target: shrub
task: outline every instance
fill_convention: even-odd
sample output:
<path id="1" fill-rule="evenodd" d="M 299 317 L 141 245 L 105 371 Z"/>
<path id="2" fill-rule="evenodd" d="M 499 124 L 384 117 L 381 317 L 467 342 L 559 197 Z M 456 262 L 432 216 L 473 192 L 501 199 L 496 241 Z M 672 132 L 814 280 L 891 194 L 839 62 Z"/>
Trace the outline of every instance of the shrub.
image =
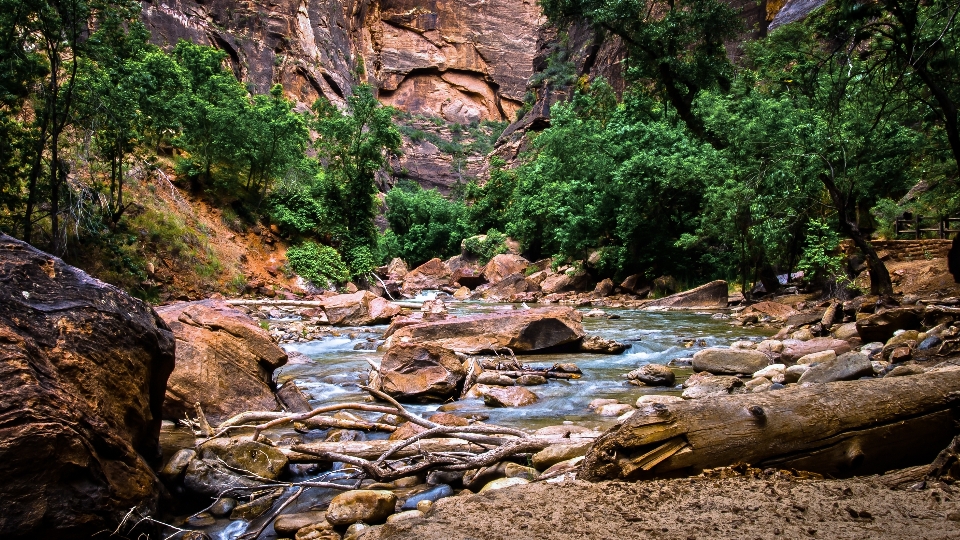
<path id="1" fill-rule="evenodd" d="M 327 287 L 331 285 L 348 281 L 351 274 L 336 250 L 328 246 L 321 245 L 311 241 L 307 241 L 299 245 L 290 247 L 287 252 L 287 260 L 296 273 L 318 286 Z"/>

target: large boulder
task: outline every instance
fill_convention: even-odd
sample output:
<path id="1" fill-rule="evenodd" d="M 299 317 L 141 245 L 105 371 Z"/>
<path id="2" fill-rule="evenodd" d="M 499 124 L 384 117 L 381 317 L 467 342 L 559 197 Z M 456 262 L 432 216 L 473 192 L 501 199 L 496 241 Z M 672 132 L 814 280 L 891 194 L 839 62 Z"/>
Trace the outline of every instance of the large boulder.
<path id="1" fill-rule="evenodd" d="M 848 352 L 852 349 L 850 343 L 844 340 L 826 337 L 821 337 L 803 341 L 792 339 L 784 340 L 783 343 L 784 348 L 781 352 L 781 360 L 786 364 L 793 364 L 806 355 L 816 353 L 832 350 L 838 355 Z"/>
<path id="2" fill-rule="evenodd" d="M 873 365 L 866 354 L 858 352 L 850 352 L 841 355 L 831 360 L 813 365 L 801 375 L 798 382 L 802 384 L 811 383 L 822 383 L 857 379 L 864 376 L 872 376 L 874 372 Z"/>
<path id="3" fill-rule="evenodd" d="M 452 273 L 445 263 L 438 258 L 434 258 L 419 266 L 408 273 L 404 278 L 401 293 L 406 296 L 414 296 L 424 290 L 438 290 L 443 287 L 447 287 L 452 284 L 451 277 Z"/>
<path id="4" fill-rule="evenodd" d="M 579 289 L 583 287 L 588 283 L 589 277 L 587 273 L 583 271 L 574 271 L 569 271 L 549 275 L 539 284 L 544 294 L 553 294 L 561 292 Z"/>
<path id="5" fill-rule="evenodd" d="M 493 257 L 484 268 L 483 274 L 487 281 L 492 284 L 496 284 L 508 276 L 515 274 L 523 274 L 530 264 L 526 259 L 520 256 L 512 254 L 500 254 Z"/>
<path id="6" fill-rule="evenodd" d="M 897 330 L 918 330 L 922 328 L 923 310 L 917 307 L 905 307 L 887 310 L 856 321 L 856 326 L 863 343 L 880 342 L 887 342 Z"/>
<path id="7" fill-rule="evenodd" d="M 727 308 L 728 292 L 727 281 L 717 280 L 687 291 L 681 292 L 645 303 L 642 309 L 665 309 L 688 308 Z"/>
<path id="8" fill-rule="evenodd" d="M 482 292 L 482 297 L 487 300 L 501 302 L 509 302 L 516 298 L 529 293 L 540 293 L 540 288 L 537 284 L 520 273 L 516 273 L 505 277 L 492 285 Z"/>
<path id="9" fill-rule="evenodd" d="M 156 512 L 160 489 L 151 465 L 158 465 L 160 420 L 165 384 L 174 364 L 174 336 L 150 306 L 24 243 L 0 233 L 0 433 L 0 538 L 90 538 L 97 532 L 116 529 L 132 507 L 147 515 Z"/>
<path id="10" fill-rule="evenodd" d="M 539 352 L 561 346 L 578 344 L 584 336 L 580 312 L 570 307 L 560 306 L 461 317 L 415 324 L 398 329 L 389 339 L 389 344 L 397 344 L 406 342 L 431 343 L 465 354 L 477 354 L 495 348 L 499 350 L 507 348 L 518 354 Z"/>
<path id="11" fill-rule="evenodd" d="M 692 363 L 693 369 L 697 372 L 706 372 L 717 375 L 749 375 L 769 365 L 770 361 L 766 354 L 758 350 L 709 348 L 697 352 L 693 357 Z"/>
<path id="12" fill-rule="evenodd" d="M 371 292 L 366 290 L 353 293 L 333 296 L 323 300 L 323 308 L 330 324 L 336 326 L 363 326 L 389 323 L 393 317 L 400 313 L 400 307 L 395 304 L 375 295 Z"/>
<path id="13" fill-rule="evenodd" d="M 464 378 L 465 372 L 461 362 L 454 352 L 436 345 L 400 343 L 388 349 L 381 363 L 378 383 L 382 391 L 401 400 L 416 401 L 444 400 L 454 394 L 458 385 Z"/>
<path id="14" fill-rule="evenodd" d="M 483 274 L 484 268 L 473 260 L 468 259 L 461 255 L 458 255 L 445 262 L 452 272 L 451 279 L 451 283 L 467 287 L 473 289 L 487 282 L 487 278 Z"/>
<path id="15" fill-rule="evenodd" d="M 195 416 L 195 404 L 200 403 L 204 412 L 212 421 L 217 422 L 244 411 L 253 410 L 270 411 L 279 409 L 272 377 L 273 371 L 287 362 L 287 355 L 253 319 L 217 300 L 179 303 L 158 308 L 157 311 L 173 331 L 177 341 L 176 368 L 169 379 L 163 410 L 164 418 L 173 419 L 183 418 L 184 414 Z"/>

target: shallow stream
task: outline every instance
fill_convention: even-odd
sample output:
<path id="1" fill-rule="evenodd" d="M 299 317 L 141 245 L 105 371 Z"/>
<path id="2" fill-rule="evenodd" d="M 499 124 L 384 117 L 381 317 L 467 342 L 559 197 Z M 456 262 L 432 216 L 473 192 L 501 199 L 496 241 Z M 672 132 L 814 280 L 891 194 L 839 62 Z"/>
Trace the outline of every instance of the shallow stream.
<path id="1" fill-rule="evenodd" d="M 727 320 L 712 319 L 712 313 L 672 312 L 650 312 L 620 309 L 603 309 L 607 314 L 620 316 L 616 319 L 584 317 L 583 324 L 588 333 L 627 343 L 631 347 L 622 355 L 606 355 L 575 353 L 532 355 L 518 357 L 526 366 L 547 367 L 559 362 L 574 362 L 584 372 L 579 380 L 552 380 L 546 385 L 530 387 L 541 399 L 537 404 L 520 408 L 497 409 L 486 407 L 481 399 L 467 399 L 457 403 L 457 414 L 480 412 L 489 416 L 490 423 L 533 429 L 566 421 L 589 427 L 609 426 L 615 419 L 599 417 L 586 407 L 595 398 L 613 398 L 632 405 L 643 393 L 679 394 L 681 389 L 645 388 L 629 385 L 623 375 L 647 363 L 667 364 L 672 360 L 692 357 L 697 350 L 710 346 L 725 346 L 742 338 L 758 341 L 772 334 L 772 330 L 729 326 Z M 286 345 L 285 349 L 298 351 L 311 358 L 312 362 L 285 366 L 278 371 L 280 384 L 293 377 L 315 405 L 362 400 L 367 395 L 356 387 L 357 383 L 365 381 L 370 368 L 368 361 L 378 365 L 383 353 L 372 349 L 379 343 L 387 326 L 340 329 L 340 336 L 317 341 Z M 515 305 L 469 302 L 448 304 L 450 315 L 466 315 L 513 309 Z M 410 410 L 427 415 L 443 404 L 411 405 Z M 679 385 L 690 373 L 689 369 L 675 368 Z"/>

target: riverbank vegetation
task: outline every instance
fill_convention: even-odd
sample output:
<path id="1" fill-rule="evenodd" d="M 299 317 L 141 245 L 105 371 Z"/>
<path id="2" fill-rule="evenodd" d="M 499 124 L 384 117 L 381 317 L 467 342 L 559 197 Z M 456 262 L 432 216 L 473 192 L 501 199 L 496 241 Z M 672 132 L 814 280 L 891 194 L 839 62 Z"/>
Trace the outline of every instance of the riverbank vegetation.
<path id="1" fill-rule="evenodd" d="M 602 79 L 564 77 L 572 98 L 552 106 L 549 128 L 528 134 L 527 150 L 512 164 L 491 156 L 488 178 L 465 181 L 448 197 L 401 180 L 380 203 L 381 174 L 406 137 L 423 138 L 425 134 L 397 128 L 394 109 L 380 105 L 371 86 L 359 85 L 338 107 L 321 98 L 309 111 L 296 108 L 278 85 L 261 95 L 241 84 L 222 50 L 182 42 L 168 52 L 151 45 L 136 2 L 85 0 L 57 3 L 0 0 L 2 90 L 0 109 L 0 229 L 78 263 L 92 254 L 108 260 L 110 280 L 146 297 L 147 251 L 190 252 L 197 268 L 216 273 L 220 263 L 207 256 L 203 230 L 167 234 L 172 219 L 146 219 L 160 210 L 145 204 L 143 194 L 154 178 L 172 170 L 180 187 L 222 209 L 234 229 L 271 225 L 292 245 L 291 270 L 331 284 L 364 278 L 375 266 L 399 255 L 413 265 L 471 247 L 484 259 L 504 249 L 498 238 L 513 237 L 530 260 L 551 257 L 558 263 L 591 259 L 593 278 L 672 275 L 687 283 L 722 277 L 746 286 L 761 277 L 804 269 L 807 276 L 842 283 L 847 272 L 835 255 L 840 239 L 850 238 L 869 267 L 874 293 L 890 294 L 890 278 L 869 241 L 871 233 L 892 234 L 892 221 L 904 211 L 946 216 L 960 209 L 958 193 L 960 74 L 956 5 L 944 0 L 928 2 L 834 0 L 803 21 L 778 28 L 769 37 L 734 45 L 742 29 L 735 10 L 716 0 L 683 0 L 646 12 L 641 5 L 603 0 L 541 0 L 546 14 L 557 27 L 584 21 L 620 38 L 627 48 L 626 89 L 620 94 Z M 383 211 L 389 228 L 380 232 L 373 223 Z M 554 47 L 558 58 L 568 59 L 565 41 Z M 737 62 L 727 51 L 737 46 Z"/>

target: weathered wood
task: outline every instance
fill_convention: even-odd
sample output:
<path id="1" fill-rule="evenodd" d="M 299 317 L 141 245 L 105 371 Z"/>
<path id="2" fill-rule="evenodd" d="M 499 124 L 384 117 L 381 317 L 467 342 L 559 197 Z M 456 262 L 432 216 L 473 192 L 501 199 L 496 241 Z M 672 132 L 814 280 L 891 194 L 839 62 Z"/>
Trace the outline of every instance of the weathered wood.
<path id="1" fill-rule="evenodd" d="M 960 417 L 960 368 L 905 377 L 830 383 L 792 388 L 772 392 L 728 396 L 648 406 L 602 436 L 587 455 L 581 477 L 587 479 L 623 478 L 632 479 L 694 474 L 704 469 L 746 463 L 756 466 L 806 470 L 839 477 L 875 473 L 930 462 L 957 432 L 956 418 Z"/>
<path id="2" fill-rule="evenodd" d="M 284 447 L 280 448 L 292 463 L 309 463 L 327 460 L 315 454 L 339 454 L 369 460 L 376 460 L 398 443 L 398 441 L 386 440 L 372 440 L 368 441 L 320 442 L 305 443 L 288 448 Z M 475 444 L 461 438 L 439 438 L 423 439 L 392 453 L 390 459 L 397 459 L 421 455 L 427 453 L 460 452 L 478 454 L 491 450 L 495 446 Z M 528 437 L 542 449 L 552 445 L 567 445 L 592 440 L 588 437 L 574 437 L 570 438 L 558 437 Z M 503 442 L 513 441 L 518 439 L 504 437 Z M 308 451 L 314 454 L 308 454 L 303 451 Z"/>
<path id="3" fill-rule="evenodd" d="M 581 378 L 581 374 L 552 371 L 526 370 L 521 371 L 513 370 L 484 370 L 498 373 L 513 378 L 517 378 L 523 375 L 538 375 L 546 378 L 565 379 L 577 379 Z"/>
<path id="4" fill-rule="evenodd" d="M 224 302 L 230 305 L 255 306 L 282 306 L 305 307 L 323 307 L 324 301 L 287 300 L 283 299 L 272 299 L 268 300 L 262 299 L 229 299 Z"/>

